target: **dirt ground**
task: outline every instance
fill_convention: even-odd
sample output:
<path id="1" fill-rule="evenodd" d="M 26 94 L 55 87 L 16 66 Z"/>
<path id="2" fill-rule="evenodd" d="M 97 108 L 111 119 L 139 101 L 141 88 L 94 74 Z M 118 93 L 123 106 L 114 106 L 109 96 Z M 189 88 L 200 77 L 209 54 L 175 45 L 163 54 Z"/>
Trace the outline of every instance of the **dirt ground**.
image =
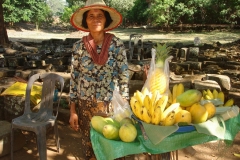
<path id="1" fill-rule="evenodd" d="M 221 43 L 225 43 L 232 42 L 240 38 L 240 31 L 224 32 L 194 33 L 167 33 L 157 33 L 154 31 L 138 29 L 117 29 L 113 32 L 122 39 L 125 40 L 129 40 L 129 35 L 135 33 L 142 33 L 145 41 L 152 40 L 152 41 L 156 40 L 164 42 L 179 42 L 192 43 L 194 38 L 198 36 L 201 39 L 202 43 L 211 43 L 219 41 Z M 67 115 L 64 120 L 59 120 L 59 128 L 60 140 L 61 148 L 59 153 L 56 152 L 55 142 L 52 135 L 52 131 L 49 131 L 48 135 L 47 148 L 47 152 L 48 160 L 81 160 L 81 151 L 82 149 L 79 141 L 81 134 L 72 130 L 69 126 L 68 121 Z M 191 155 L 186 149 L 178 151 L 178 159 L 181 160 L 235 160 L 240 159 L 234 156 L 233 153 L 240 153 L 240 131 L 235 138 L 233 144 L 229 147 L 225 146 L 224 143 L 218 141 L 197 145 L 192 147 L 196 150 L 195 155 Z M 17 41 L 40 42 L 43 40 L 53 38 L 58 38 L 62 39 L 69 38 L 78 38 L 87 33 L 85 33 L 78 31 L 64 31 L 56 29 L 36 31 L 34 30 L 33 25 L 29 27 L 21 28 L 18 30 L 8 29 L 8 36 L 11 41 Z M 26 143 L 23 148 L 15 152 L 14 156 L 16 160 L 31 160 L 38 159 L 38 154 L 36 146 L 36 140 L 34 134 L 26 134 Z M 133 156 L 126 159 L 143 160 L 143 157 L 137 157 L 133 158 Z M 10 160 L 10 156 L 9 155 L 0 158 L 0 160 Z"/>

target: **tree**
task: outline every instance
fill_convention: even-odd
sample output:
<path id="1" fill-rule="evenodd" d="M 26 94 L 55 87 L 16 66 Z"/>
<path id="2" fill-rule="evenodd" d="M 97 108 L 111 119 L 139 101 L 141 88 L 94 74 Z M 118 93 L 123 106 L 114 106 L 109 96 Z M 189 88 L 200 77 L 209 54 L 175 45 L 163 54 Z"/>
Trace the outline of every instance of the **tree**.
<path id="1" fill-rule="evenodd" d="M 9 41 L 6 28 L 4 21 L 3 13 L 3 9 L 2 4 L 3 4 L 3 0 L 0 0 L 0 38 L 1 36 L 0 41 L 0 45 L 5 45 L 3 44 L 9 43 Z"/>
<path id="2" fill-rule="evenodd" d="M 18 0 L 5 0 L 5 1 L 3 4 L 4 12 L 4 16 L 5 22 L 7 22 L 11 25 L 12 25 L 17 22 L 23 21 L 28 22 L 33 22 L 36 24 L 36 28 L 38 28 L 38 27 L 41 22 L 48 21 L 50 16 L 51 17 L 52 17 L 51 12 L 45 1 L 46 0 L 26 0 L 22 1 Z"/>

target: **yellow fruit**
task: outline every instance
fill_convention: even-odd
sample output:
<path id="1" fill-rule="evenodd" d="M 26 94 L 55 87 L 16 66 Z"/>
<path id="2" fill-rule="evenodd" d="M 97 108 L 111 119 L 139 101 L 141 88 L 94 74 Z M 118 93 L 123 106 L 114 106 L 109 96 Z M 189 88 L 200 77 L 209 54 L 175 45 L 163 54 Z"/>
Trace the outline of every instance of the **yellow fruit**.
<path id="1" fill-rule="evenodd" d="M 216 99 L 218 96 L 218 91 L 215 89 L 213 89 L 213 93 L 212 91 L 214 99 Z"/>
<path id="2" fill-rule="evenodd" d="M 172 101 L 172 103 L 176 103 L 177 92 L 177 88 L 178 86 L 176 83 L 173 87 L 172 96 L 173 96 Z"/>
<path id="3" fill-rule="evenodd" d="M 209 90 L 211 89 L 207 89 L 207 95 L 208 95 L 210 99 L 214 99 L 213 93 Z"/>
<path id="4" fill-rule="evenodd" d="M 103 127 L 108 123 L 104 120 L 104 118 L 100 116 L 93 116 L 91 120 L 91 124 L 94 129 L 98 132 L 102 134 Z"/>
<path id="5" fill-rule="evenodd" d="M 167 117 L 160 122 L 160 125 L 165 126 L 171 126 L 175 124 L 175 111 L 172 111 Z"/>
<path id="6" fill-rule="evenodd" d="M 228 100 L 224 105 L 226 107 L 230 107 L 234 104 L 234 100 L 232 98 Z"/>
<path id="7" fill-rule="evenodd" d="M 191 115 L 191 113 L 189 111 L 185 110 L 181 110 L 177 113 L 176 114 L 175 119 L 175 123 L 185 123 L 190 124 L 192 120 Z"/>
<path id="8" fill-rule="evenodd" d="M 119 135 L 120 139 L 124 142 L 133 142 L 137 136 L 137 130 L 135 126 L 133 124 L 129 123 L 126 123 L 122 125 L 119 130 Z"/>
<path id="9" fill-rule="evenodd" d="M 180 82 L 177 86 L 177 89 L 176 96 L 178 96 L 184 92 L 184 85 L 181 83 Z"/>
<path id="10" fill-rule="evenodd" d="M 170 50 L 166 44 L 164 44 L 162 45 L 157 43 L 157 46 L 153 48 L 156 50 L 155 64 L 155 68 L 154 71 L 149 78 L 150 78 L 149 85 L 150 83 L 150 89 L 151 93 L 154 93 L 157 89 L 161 95 L 167 91 L 169 81 L 167 76 L 164 71 L 165 60 L 167 59 L 169 55 L 168 55 Z"/>
<path id="11" fill-rule="evenodd" d="M 223 92 L 221 91 L 218 93 L 218 97 L 216 98 L 220 99 L 224 104 L 225 100 L 225 96 Z"/>
<path id="12" fill-rule="evenodd" d="M 120 126 L 121 126 L 126 123 L 130 123 L 133 124 L 133 120 L 131 118 L 127 117 L 123 118 L 120 122 Z"/>
<path id="13" fill-rule="evenodd" d="M 214 104 L 210 102 L 206 103 L 205 102 L 204 106 L 206 109 L 208 113 L 208 118 L 206 119 L 208 119 L 212 118 L 215 114 L 216 112 L 216 108 Z"/>
<path id="14" fill-rule="evenodd" d="M 91 120 L 91 124 L 92 126 L 97 132 L 102 133 L 102 131 L 104 127 L 104 126 L 108 124 L 113 125 L 119 128 L 120 127 L 120 123 L 113 119 L 108 117 L 106 118 L 99 116 L 93 116 Z"/>
<path id="15" fill-rule="evenodd" d="M 167 87 L 168 80 L 165 74 L 163 69 L 161 68 L 155 68 L 154 73 L 151 75 L 150 80 L 150 90 L 152 93 L 157 90 L 159 90 L 159 93 L 162 94 L 166 91 Z"/>
<path id="16" fill-rule="evenodd" d="M 102 135 L 103 134 L 105 138 L 113 140 L 118 140 L 119 138 L 119 128 L 111 124 L 108 124 L 104 126 L 102 131 Z"/>
<path id="17" fill-rule="evenodd" d="M 177 97 L 177 102 L 181 104 L 179 105 L 183 107 L 188 107 L 193 105 L 195 103 L 200 101 L 202 97 L 202 93 L 198 90 L 194 89 L 189 89 L 191 90 L 188 90 L 183 93 Z"/>
<path id="18" fill-rule="evenodd" d="M 199 123 L 205 122 L 206 121 L 208 117 L 208 113 L 206 108 L 198 103 L 196 103 L 192 105 L 190 111 L 192 118 L 192 123 L 198 124 Z"/>

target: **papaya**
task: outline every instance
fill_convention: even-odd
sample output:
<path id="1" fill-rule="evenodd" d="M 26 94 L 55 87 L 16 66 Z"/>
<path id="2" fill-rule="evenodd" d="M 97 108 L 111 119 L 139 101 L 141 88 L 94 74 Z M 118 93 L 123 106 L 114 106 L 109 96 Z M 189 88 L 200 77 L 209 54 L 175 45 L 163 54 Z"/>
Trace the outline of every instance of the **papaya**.
<path id="1" fill-rule="evenodd" d="M 180 106 L 185 107 L 189 107 L 193 105 L 193 104 L 198 102 L 200 101 L 202 97 L 202 93 L 198 90 L 194 89 L 189 89 L 191 90 L 188 90 L 184 92 L 178 96 L 177 96 L 176 100 L 179 104 L 180 102 Z"/>

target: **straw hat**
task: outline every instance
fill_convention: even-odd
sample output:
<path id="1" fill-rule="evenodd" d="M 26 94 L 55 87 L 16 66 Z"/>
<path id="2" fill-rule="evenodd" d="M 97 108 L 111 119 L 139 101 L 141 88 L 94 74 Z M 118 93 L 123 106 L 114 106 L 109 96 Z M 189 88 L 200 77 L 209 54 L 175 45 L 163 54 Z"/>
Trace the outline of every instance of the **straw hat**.
<path id="1" fill-rule="evenodd" d="M 113 8 L 106 6 L 105 2 L 102 0 L 87 0 L 87 1 L 84 7 L 80 8 L 72 15 L 71 20 L 71 24 L 76 28 L 79 30 L 86 31 L 84 32 L 89 32 L 89 29 L 82 26 L 82 20 L 84 12 L 85 12 L 92 9 L 100 9 L 109 12 L 110 15 L 112 20 L 113 20 L 110 25 L 106 28 L 105 27 L 104 31 L 108 31 L 113 29 L 117 27 L 122 21 L 122 16 L 118 11 Z"/>

